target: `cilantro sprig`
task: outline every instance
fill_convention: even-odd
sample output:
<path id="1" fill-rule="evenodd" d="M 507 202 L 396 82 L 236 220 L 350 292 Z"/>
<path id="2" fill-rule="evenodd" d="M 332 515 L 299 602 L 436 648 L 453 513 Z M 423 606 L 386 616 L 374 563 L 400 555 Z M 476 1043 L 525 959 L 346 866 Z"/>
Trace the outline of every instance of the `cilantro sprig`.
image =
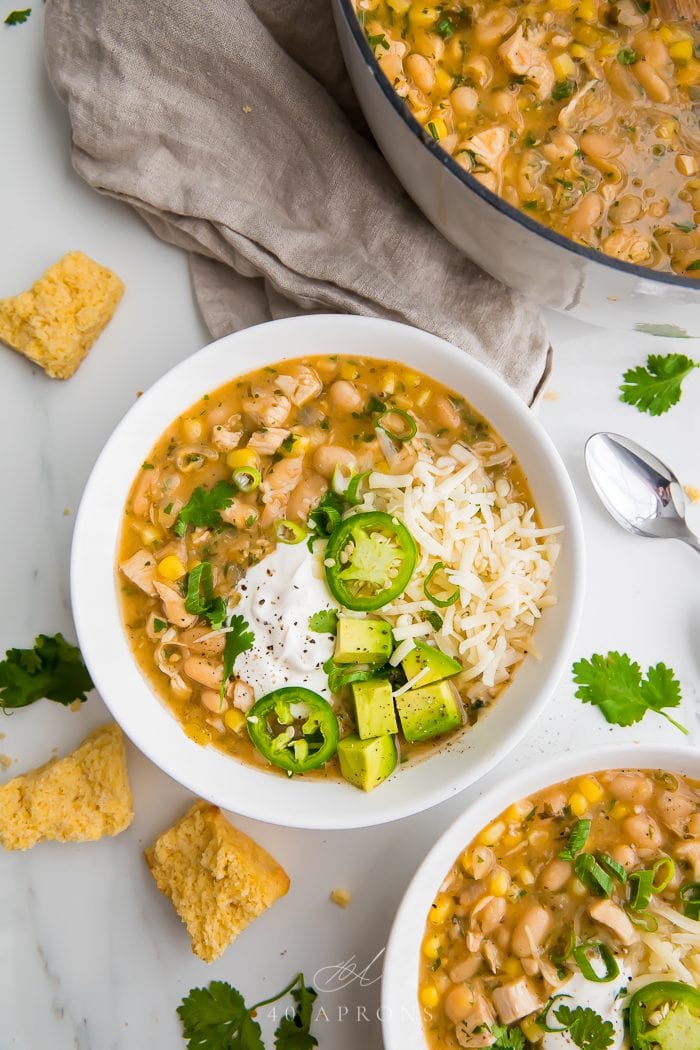
<path id="1" fill-rule="evenodd" d="M 674 672 L 662 663 L 649 667 L 644 678 L 639 664 L 632 661 L 627 654 L 611 651 L 605 656 L 596 653 L 589 659 L 581 659 L 572 666 L 574 681 L 579 686 L 575 695 L 585 703 L 591 703 L 599 708 L 608 722 L 622 726 L 630 726 L 640 721 L 649 710 L 655 711 L 687 736 L 688 730 L 673 719 L 663 708 L 677 708 L 681 701 L 680 682 L 674 677 Z"/>
<path id="2" fill-rule="evenodd" d="M 248 1007 L 241 993 L 225 981 L 212 981 L 207 988 L 194 988 L 183 1000 L 177 1011 L 181 1020 L 188 1050 L 265 1050 L 260 1026 L 254 1015 L 261 1007 L 275 1003 L 291 993 L 295 1006 L 294 1013 L 291 1017 L 285 1012 L 274 1034 L 276 1050 L 311 1050 L 319 1044 L 310 1031 L 313 1007 L 317 994 L 314 989 L 305 985 L 303 973 L 299 973 L 280 993 Z"/>
<path id="3" fill-rule="evenodd" d="M 223 696 L 229 680 L 233 673 L 235 662 L 238 656 L 253 648 L 255 636 L 248 623 L 242 615 L 233 615 L 230 621 L 226 638 L 223 656 L 223 677 L 221 687 L 221 695 Z"/>
<path id="4" fill-rule="evenodd" d="M 87 694 L 94 686 L 77 647 L 67 642 L 60 632 L 53 636 L 39 635 L 31 649 L 9 649 L 0 665 L 0 709 L 7 710 L 25 707 L 42 698 L 51 700 L 67 706 L 78 700 L 83 703 L 87 698 Z"/>
<path id="5" fill-rule="evenodd" d="M 525 1037 L 521 1029 L 515 1026 L 511 1027 L 506 1026 L 494 1025 L 491 1029 L 491 1034 L 496 1039 L 493 1044 L 494 1050 L 525 1050 L 526 1042 Z"/>
<path id="6" fill-rule="evenodd" d="M 607 1050 L 613 1041 L 615 1033 L 612 1022 L 603 1020 L 601 1016 L 589 1007 L 578 1006 L 573 1009 L 567 1005 L 563 1004 L 554 1010 L 554 1016 L 568 1033 L 574 1045 L 581 1050 Z"/>
<path id="7" fill-rule="evenodd" d="M 222 525 L 221 512 L 231 506 L 236 490 L 232 484 L 224 481 L 219 481 L 210 489 L 199 487 L 194 490 L 188 502 L 181 509 L 174 527 L 175 533 L 179 536 L 184 536 L 188 526 L 210 528 Z"/>
<path id="8" fill-rule="evenodd" d="M 23 24 L 27 22 L 31 14 L 31 8 L 28 9 L 14 10 L 8 14 L 4 20 L 4 24 L 11 26 Z"/>
<path id="9" fill-rule="evenodd" d="M 338 612 L 334 609 L 324 609 L 318 611 L 310 616 L 308 622 L 309 630 L 315 633 L 321 633 L 336 634 L 338 622 Z"/>
<path id="10" fill-rule="evenodd" d="M 647 358 L 646 366 L 638 366 L 625 372 L 620 389 L 620 398 L 623 402 L 637 407 L 639 411 L 655 416 L 663 414 L 680 401 L 683 380 L 696 368 L 700 367 L 700 362 L 695 361 L 683 354 L 673 353 L 666 355 L 650 354 Z"/>

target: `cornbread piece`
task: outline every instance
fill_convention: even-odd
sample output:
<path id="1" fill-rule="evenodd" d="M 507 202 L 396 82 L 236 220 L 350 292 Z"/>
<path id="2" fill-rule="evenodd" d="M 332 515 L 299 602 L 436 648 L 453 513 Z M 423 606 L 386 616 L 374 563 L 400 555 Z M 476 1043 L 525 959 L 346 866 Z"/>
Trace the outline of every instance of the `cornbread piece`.
<path id="1" fill-rule="evenodd" d="M 286 873 L 263 848 L 228 822 L 217 807 L 199 801 L 175 825 L 160 836 L 153 846 L 145 851 L 145 858 L 158 887 L 171 901 L 188 930 L 194 953 L 207 963 L 216 960 L 243 929 L 288 891 L 289 879 Z"/>
<path id="2" fill-rule="evenodd" d="M 114 836 L 126 829 L 133 820 L 132 796 L 128 780 L 123 734 L 115 723 L 98 728 L 89 734 L 74 752 L 63 758 L 56 758 L 34 771 L 17 777 L 0 787 L 0 843 L 8 850 L 27 850 L 43 839 L 59 841 L 92 841 L 108 835 Z"/>
<path id="3" fill-rule="evenodd" d="M 78 251 L 67 254 L 47 271 L 30 289 L 15 297 L 0 300 L 0 340 L 29 358 L 44 369 L 50 377 L 64 379 L 72 376 L 112 316 L 124 292 L 124 285 L 117 276 Z"/>

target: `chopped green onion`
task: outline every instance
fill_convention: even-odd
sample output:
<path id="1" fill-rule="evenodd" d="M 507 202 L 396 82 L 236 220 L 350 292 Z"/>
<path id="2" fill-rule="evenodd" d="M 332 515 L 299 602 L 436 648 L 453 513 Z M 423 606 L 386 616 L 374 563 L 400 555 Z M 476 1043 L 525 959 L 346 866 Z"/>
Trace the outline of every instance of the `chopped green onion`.
<path id="1" fill-rule="evenodd" d="M 635 912 L 627 905 L 625 905 L 625 911 L 631 923 L 635 926 L 647 932 L 656 932 L 658 929 L 658 921 L 654 915 L 647 911 L 641 912 Z"/>
<path id="2" fill-rule="evenodd" d="M 429 588 L 434 576 L 441 570 L 445 570 L 445 566 L 442 561 L 438 561 L 430 571 L 423 584 L 423 590 L 426 598 L 435 605 L 441 608 L 445 608 L 450 606 L 458 600 L 460 591 L 459 587 L 455 587 L 451 594 L 445 599 L 440 599 L 434 594 L 430 592 Z"/>
<path id="3" fill-rule="evenodd" d="M 360 493 L 360 487 L 372 471 L 367 471 L 355 475 L 351 478 L 345 494 L 346 500 L 353 506 L 358 505 L 362 500 Z"/>
<path id="4" fill-rule="evenodd" d="M 675 874 L 675 863 L 671 857 L 664 856 L 655 863 L 652 869 L 652 889 L 654 893 L 661 893 L 666 889 L 672 880 Z M 657 873 L 665 868 L 665 874 L 660 875 L 660 881 L 657 883 Z"/>
<path id="5" fill-rule="evenodd" d="M 443 620 L 438 613 L 433 610 L 430 610 L 425 614 L 428 621 L 435 631 L 439 631 L 443 626 Z"/>
<path id="6" fill-rule="evenodd" d="M 286 544 L 293 545 L 301 542 L 307 536 L 307 529 L 302 525 L 287 519 L 280 519 L 275 524 L 275 536 L 278 541 Z"/>
<path id="7" fill-rule="evenodd" d="M 566 993 L 560 993 L 551 997 L 540 1014 L 536 1017 L 536 1024 L 547 1033 L 552 1033 L 568 1031 L 568 1026 L 556 1027 L 552 1027 L 549 1023 L 547 1019 L 553 1007 L 558 1000 L 565 999 L 570 999 L 573 997 Z"/>
<path id="8" fill-rule="evenodd" d="M 570 833 L 568 842 L 566 847 L 560 851 L 558 858 L 569 861 L 573 861 L 574 857 L 583 850 L 589 836 L 592 824 L 591 819 L 579 819 L 573 827 Z"/>
<path id="9" fill-rule="evenodd" d="M 555 966 L 561 966 L 570 958 L 576 945 L 576 936 L 573 928 L 569 928 L 568 938 L 564 939 L 564 930 L 555 943 L 549 954 L 551 960 Z"/>
<path id="10" fill-rule="evenodd" d="M 246 493 L 256 490 L 262 482 L 262 476 L 259 470 L 252 466 L 241 466 L 234 471 L 232 477 L 233 484 L 241 491 Z"/>
<path id="11" fill-rule="evenodd" d="M 607 945 L 601 942 L 584 942 L 576 947 L 573 952 L 573 956 L 585 979 L 597 983 L 608 983 L 619 976 L 619 967 L 611 950 Z M 587 952 L 595 952 L 606 967 L 601 975 L 594 968 L 588 956 Z"/>
<path id="12" fill-rule="evenodd" d="M 642 870 L 644 871 L 634 872 L 629 875 L 629 881 L 633 894 L 628 906 L 635 912 L 643 912 L 648 908 L 654 888 L 654 874 L 653 870 Z"/>
<path id="13" fill-rule="evenodd" d="M 678 791 L 679 783 L 677 779 L 673 774 L 659 770 L 654 773 L 654 779 L 665 786 L 670 791 Z"/>
<path id="14" fill-rule="evenodd" d="M 185 610 L 194 615 L 202 616 L 210 606 L 213 600 L 213 575 L 211 563 L 204 561 L 192 569 L 188 575 L 187 588 L 187 594 L 185 600 Z"/>
<path id="15" fill-rule="evenodd" d="M 700 882 L 692 882 L 683 885 L 680 889 L 680 897 L 684 904 L 683 914 L 687 917 L 700 922 Z"/>
<path id="16" fill-rule="evenodd" d="M 378 417 L 375 423 L 375 427 L 381 430 L 393 439 L 403 443 L 413 438 L 417 432 L 417 425 L 415 420 L 404 410 L 395 408 L 391 408 Z M 397 417 L 402 421 L 404 425 L 402 429 L 395 429 L 386 422 L 392 417 Z"/>
<path id="17" fill-rule="evenodd" d="M 579 880 L 598 896 L 609 898 L 613 891 L 613 880 L 597 862 L 591 854 L 581 853 L 574 859 L 574 871 Z"/>
<path id="18" fill-rule="evenodd" d="M 333 473 L 331 483 L 331 488 L 334 493 L 341 496 L 345 495 L 351 481 L 355 474 L 354 468 L 340 464 L 336 464 Z"/>
<path id="19" fill-rule="evenodd" d="M 627 873 L 624 867 L 606 853 L 601 853 L 597 855 L 597 860 L 600 866 L 613 878 L 624 884 L 627 880 Z"/>

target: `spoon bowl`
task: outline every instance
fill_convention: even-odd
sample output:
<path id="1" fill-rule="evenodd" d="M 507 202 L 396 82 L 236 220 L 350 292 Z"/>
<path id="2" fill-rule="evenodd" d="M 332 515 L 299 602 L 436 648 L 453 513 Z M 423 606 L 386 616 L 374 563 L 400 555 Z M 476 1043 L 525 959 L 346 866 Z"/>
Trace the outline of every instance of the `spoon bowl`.
<path id="1" fill-rule="evenodd" d="M 630 439 L 614 433 L 598 432 L 589 438 L 585 448 L 585 462 L 592 484 L 603 505 L 616 522 L 628 531 L 649 538 L 667 538 L 678 539 L 700 551 L 700 542 L 687 526 L 685 518 L 685 498 L 682 486 L 672 471 L 654 455 Z"/>

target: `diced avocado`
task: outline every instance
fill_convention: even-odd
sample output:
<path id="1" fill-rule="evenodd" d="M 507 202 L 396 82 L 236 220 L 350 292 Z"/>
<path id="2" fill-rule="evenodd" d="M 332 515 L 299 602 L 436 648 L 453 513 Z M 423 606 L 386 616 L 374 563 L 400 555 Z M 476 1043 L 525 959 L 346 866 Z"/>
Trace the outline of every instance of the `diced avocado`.
<path id="1" fill-rule="evenodd" d="M 393 650 L 393 639 L 390 625 L 384 621 L 372 619 L 357 619 L 339 616 L 337 629 L 335 659 L 336 663 L 345 664 L 357 663 L 382 664 L 386 662 Z"/>
<path id="2" fill-rule="evenodd" d="M 427 668 L 426 673 L 422 675 L 417 684 L 423 687 L 440 680 L 453 676 L 462 670 L 462 665 L 457 661 L 437 648 L 416 640 L 415 645 L 402 662 L 402 667 L 409 681 L 420 672 Z"/>
<path id="3" fill-rule="evenodd" d="M 338 745 L 337 753 L 343 777 L 356 787 L 366 791 L 374 789 L 391 775 L 397 765 L 397 750 L 393 737 L 387 734 L 364 740 L 353 734 L 341 739 Z"/>
<path id="4" fill-rule="evenodd" d="M 407 691 L 396 698 L 396 703 L 403 733 L 407 741 L 412 743 L 424 741 L 458 727 L 462 724 L 460 704 L 454 689 L 447 680 Z"/>
<path id="5" fill-rule="evenodd" d="M 355 683 L 351 686 L 354 700 L 355 714 L 358 735 L 363 740 L 387 734 L 398 733 L 398 728 L 391 686 L 387 680 L 378 678 Z"/>

